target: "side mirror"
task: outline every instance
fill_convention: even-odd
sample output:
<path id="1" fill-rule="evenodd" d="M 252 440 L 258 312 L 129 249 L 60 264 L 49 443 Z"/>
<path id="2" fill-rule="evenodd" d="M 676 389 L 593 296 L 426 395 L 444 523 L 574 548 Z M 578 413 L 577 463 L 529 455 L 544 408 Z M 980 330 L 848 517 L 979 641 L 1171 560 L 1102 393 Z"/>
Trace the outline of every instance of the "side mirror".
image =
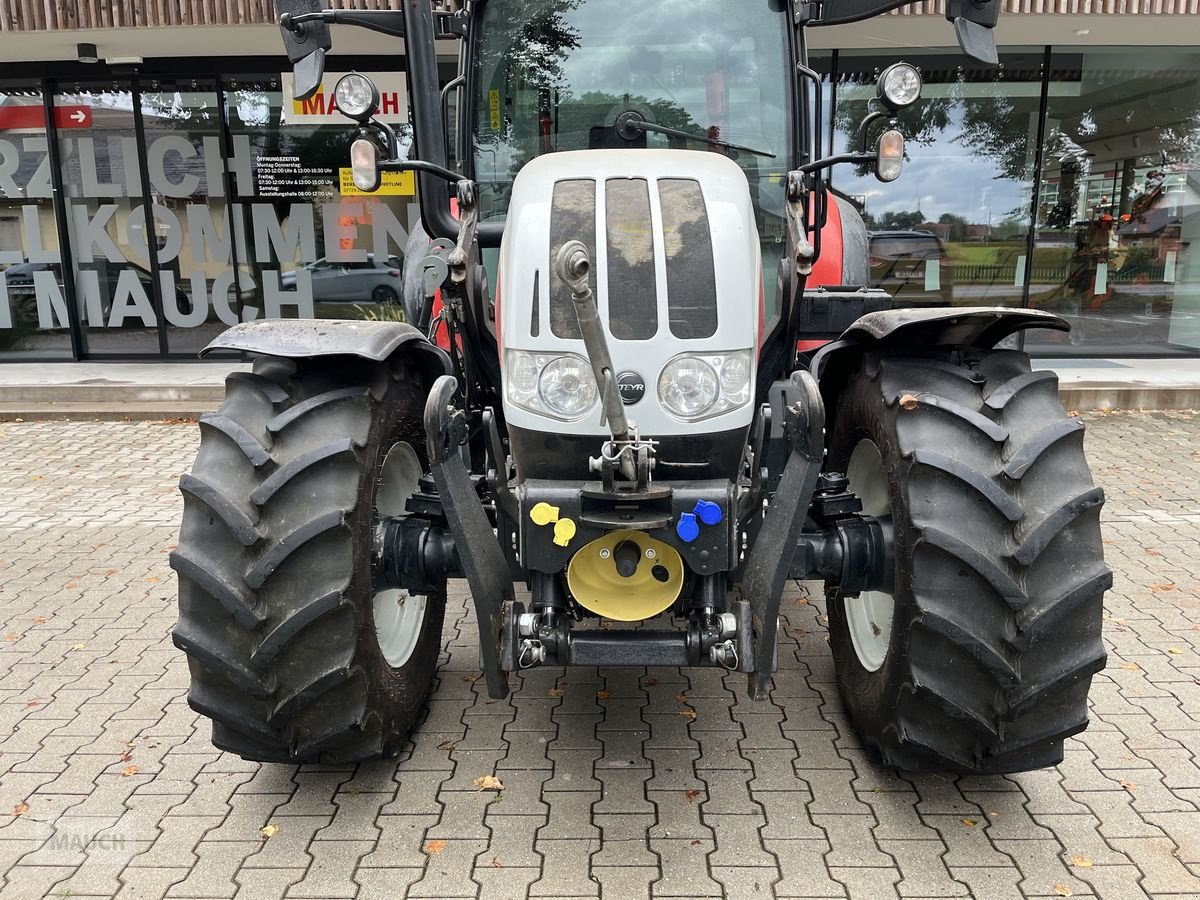
<path id="1" fill-rule="evenodd" d="M 293 66 L 295 98 L 301 100 L 310 98 L 320 88 L 324 71 L 326 52 L 333 47 L 328 23 L 318 18 L 301 20 L 303 16 L 320 14 L 322 10 L 322 0 L 275 0 L 275 7 L 288 57 Z"/>
<path id="2" fill-rule="evenodd" d="M 975 60 L 988 65 L 997 65 L 999 61 L 993 30 L 997 22 L 1000 9 L 999 0 L 949 0 L 946 9 L 946 18 L 953 23 L 958 41 L 964 54 Z"/>

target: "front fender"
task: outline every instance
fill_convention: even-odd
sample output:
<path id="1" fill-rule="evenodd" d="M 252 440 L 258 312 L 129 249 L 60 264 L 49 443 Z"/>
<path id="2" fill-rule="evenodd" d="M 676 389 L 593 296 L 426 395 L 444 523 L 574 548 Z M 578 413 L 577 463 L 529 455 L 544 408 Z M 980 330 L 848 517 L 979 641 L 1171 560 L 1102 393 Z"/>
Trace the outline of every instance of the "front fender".
<path id="1" fill-rule="evenodd" d="M 861 317 L 835 341 L 825 345 L 811 358 L 810 371 L 818 380 L 827 409 L 836 409 L 836 400 L 859 359 L 868 351 L 893 348 L 911 351 L 951 346 L 963 346 L 987 349 L 1016 332 L 1031 328 L 1047 328 L 1069 332 L 1070 324 L 1060 317 L 1041 310 L 994 307 L 943 307 L 930 309 L 898 309 L 870 313 Z"/>
<path id="2" fill-rule="evenodd" d="M 225 331 L 200 352 L 202 357 L 216 350 L 232 350 L 291 359 L 343 355 L 380 362 L 402 349 L 418 355 L 422 370 L 433 376 L 454 373 L 447 353 L 431 343 L 417 328 L 405 323 L 352 320 L 272 319 L 238 324 Z"/>

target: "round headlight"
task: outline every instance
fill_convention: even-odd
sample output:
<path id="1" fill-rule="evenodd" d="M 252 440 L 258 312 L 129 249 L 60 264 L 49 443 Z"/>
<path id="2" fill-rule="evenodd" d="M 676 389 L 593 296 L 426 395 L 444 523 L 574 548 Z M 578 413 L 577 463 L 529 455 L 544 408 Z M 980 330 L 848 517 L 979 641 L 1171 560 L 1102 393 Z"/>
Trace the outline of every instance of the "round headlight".
<path id="1" fill-rule="evenodd" d="M 538 365 L 533 357 L 525 353 L 513 352 L 508 374 L 510 389 L 510 393 L 519 396 L 526 397 L 533 394 L 537 388 L 539 372 Z"/>
<path id="2" fill-rule="evenodd" d="M 922 80 L 917 68 L 907 63 L 901 62 L 888 67 L 880 76 L 877 90 L 879 98 L 894 110 L 909 106 L 921 96 Z"/>
<path id="3" fill-rule="evenodd" d="M 720 381 L 722 391 L 728 400 L 735 402 L 741 401 L 750 381 L 750 365 L 746 358 L 739 355 L 726 357 L 720 371 Z"/>
<path id="4" fill-rule="evenodd" d="M 359 121 L 369 119 L 377 109 L 379 101 L 379 90 L 371 79 L 359 73 L 353 72 L 340 77 L 334 88 L 334 98 L 337 109 L 344 114 Z"/>
<path id="5" fill-rule="evenodd" d="M 668 362 L 659 379 L 659 397 L 665 408 L 674 415 L 687 419 L 701 416 L 711 408 L 717 400 L 719 392 L 719 381 L 717 373 L 707 362 L 695 357 L 680 357 Z"/>
<path id="6" fill-rule="evenodd" d="M 565 356 L 554 360 L 541 373 L 538 388 L 541 399 L 552 413 L 568 419 L 578 418 L 588 411 L 594 403 L 597 395 L 595 380 L 589 363 L 579 357 Z"/>

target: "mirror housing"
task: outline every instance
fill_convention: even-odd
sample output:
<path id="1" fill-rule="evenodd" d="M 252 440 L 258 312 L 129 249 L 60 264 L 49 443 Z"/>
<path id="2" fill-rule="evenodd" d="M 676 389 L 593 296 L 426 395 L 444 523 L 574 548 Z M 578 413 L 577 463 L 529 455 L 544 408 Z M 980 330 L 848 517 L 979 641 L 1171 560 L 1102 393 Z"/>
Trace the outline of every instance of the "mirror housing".
<path id="1" fill-rule="evenodd" d="M 275 0 L 275 7 L 288 57 L 293 66 L 295 99 L 302 100 L 310 98 L 320 87 L 324 71 L 326 53 L 332 46 L 329 24 L 319 18 L 296 22 L 297 17 L 322 13 L 322 0 Z"/>

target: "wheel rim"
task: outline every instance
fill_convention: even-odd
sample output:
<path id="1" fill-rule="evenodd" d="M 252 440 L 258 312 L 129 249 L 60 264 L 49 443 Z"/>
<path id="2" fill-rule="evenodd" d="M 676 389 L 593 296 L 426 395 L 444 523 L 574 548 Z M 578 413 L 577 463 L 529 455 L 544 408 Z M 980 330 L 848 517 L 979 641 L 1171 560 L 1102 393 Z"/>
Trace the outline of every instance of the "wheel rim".
<path id="1" fill-rule="evenodd" d="M 381 653 L 390 667 L 399 668 L 407 663 L 417 645 L 425 618 L 427 599 L 421 595 L 413 595 L 402 589 L 388 589 L 374 593 L 372 605 L 376 636 Z M 406 504 L 417 488 L 423 469 L 415 452 L 410 444 L 401 442 L 393 446 L 386 456 L 380 470 L 376 492 L 375 512 L 378 517 L 401 517 L 407 514 Z"/>
<path id="2" fill-rule="evenodd" d="M 382 305 L 396 302 L 398 295 L 392 290 L 384 285 L 376 288 L 373 295 L 373 299 L 377 304 Z"/>
<path id="3" fill-rule="evenodd" d="M 868 671 L 877 671 L 883 664 L 891 641 L 895 603 L 892 595 L 882 591 L 863 591 L 859 596 L 843 598 L 845 614 L 852 643 L 860 664 Z M 875 443 L 869 440 L 862 440 L 856 446 L 851 456 L 847 471 L 850 489 L 862 500 L 864 516 L 885 516 L 890 512 L 888 481 L 880 452 Z"/>

